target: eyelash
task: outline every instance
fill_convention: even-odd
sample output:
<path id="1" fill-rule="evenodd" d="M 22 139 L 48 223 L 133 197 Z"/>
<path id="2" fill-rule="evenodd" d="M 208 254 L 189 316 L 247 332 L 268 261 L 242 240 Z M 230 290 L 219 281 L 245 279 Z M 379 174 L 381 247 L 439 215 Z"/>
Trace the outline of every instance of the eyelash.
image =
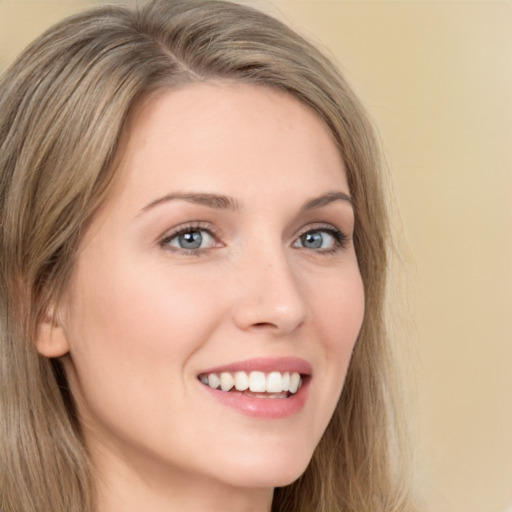
<path id="1" fill-rule="evenodd" d="M 217 244 L 218 242 L 218 235 L 216 231 L 212 229 L 211 225 L 200 222 L 196 222 L 178 228 L 167 234 L 160 240 L 159 244 L 162 248 L 170 250 L 179 254 L 188 255 L 195 255 L 199 256 L 212 247 L 205 248 L 189 249 L 170 246 L 171 241 L 182 235 L 193 232 L 205 232 L 214 239 Z"/>
<path id="2" fill-rule="evenodd" d="M 200 256 L 214 247 L 188 249 L 171 246 L 170 243 L 179 236 L 194 232 L 206 232 L 214 240 L 218 247 L 222 247 L 218 234 L 208 223 L 195 222 L 178 228 L 162 237 L 159 242 L 160 247 L 170 250 L 179 254 Z M 331 225 L 319 225 L 315 226 L 309 226 L 298 234 L 292 246 L 309 233 L 326 233 L 333 237 L 334 241 L 333 247 L 329 248 L 308 249 L 307 247 L 297 247 L 297 248 L 309 250 L 320 255 L 330 255 L 344 249 L 348 244 L 349 238 L 345 233 Z"/>
<path id="3" fill-rule="evenodd" d="M 296 242 L 301 239 L 301 238 L 309 233 L 326 233 L 333 237 L 334 241 L 333 247 L 315 250 L 311 249 L 312 251 L 321 255 L 331 255 L 346 248 L 349 241 L 349 237 L 345 233 L 331 225 L 316 225 L 314 226 L 309 226 L 297 236 Z M 304 249 L 308 249 L 305 246 Z"/>

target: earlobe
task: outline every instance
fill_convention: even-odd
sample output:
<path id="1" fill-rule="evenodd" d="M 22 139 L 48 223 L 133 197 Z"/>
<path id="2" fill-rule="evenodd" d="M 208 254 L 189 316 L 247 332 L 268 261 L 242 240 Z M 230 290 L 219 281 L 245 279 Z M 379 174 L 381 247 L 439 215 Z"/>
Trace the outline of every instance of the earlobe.
<path id="1" fill-rule="evenodd" d="M 69 352 L 69 346 L 66 334 L 56 314 L 54 306 L 50 307 L 42 321 L 38 327 L 37 331 L 36 344 L 37 351 L 43 356 L 50 358 L 54 358 L 62 356 Z"/>

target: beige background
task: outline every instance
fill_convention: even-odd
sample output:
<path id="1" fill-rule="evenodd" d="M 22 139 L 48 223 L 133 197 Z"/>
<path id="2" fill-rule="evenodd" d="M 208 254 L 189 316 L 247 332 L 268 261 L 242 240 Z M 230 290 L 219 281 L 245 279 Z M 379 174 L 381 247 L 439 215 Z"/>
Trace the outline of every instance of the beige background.
<path id="1" fill-rule="evenodd" d="M 366 103 L 379 126 L 393 172 L 397 198 L 407 242 L 404 254 L 409 292 L 404 316 L 414 318 L 405 331 L 413 351 L 419 354 L 416 370 L 419 418 L 421 477 L 429 512 L 503 512 L 512 510 L 512 25 L 512 1 L 433 1 L 253 0 L 271 12 L 278 13 L 333 53 Z M 45 27 L 67 14 L 100 1 L 56 0 L 0 0 L 0 70 L 5 68 L 19 50 Z"/>

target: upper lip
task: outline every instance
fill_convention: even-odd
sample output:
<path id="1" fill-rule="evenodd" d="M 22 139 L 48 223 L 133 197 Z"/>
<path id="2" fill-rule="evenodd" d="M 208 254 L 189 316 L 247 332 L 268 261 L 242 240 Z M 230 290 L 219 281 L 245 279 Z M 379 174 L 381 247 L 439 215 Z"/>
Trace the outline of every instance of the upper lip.
<path id="1" fill-rule="evenodd" d="M 312 367 L 310 363 L 303 359 L 294 357 L 280 357 L 274 358 L 262 357 L 238 361 L 206 369 L 199 374 L 203 374 L 243 371 L 248 372 L 255 371 L 259 371 L 267 373 L 274 371 L 285 372 L 296 372 L 302 375 L 311 375 L 312 371 Z"/>

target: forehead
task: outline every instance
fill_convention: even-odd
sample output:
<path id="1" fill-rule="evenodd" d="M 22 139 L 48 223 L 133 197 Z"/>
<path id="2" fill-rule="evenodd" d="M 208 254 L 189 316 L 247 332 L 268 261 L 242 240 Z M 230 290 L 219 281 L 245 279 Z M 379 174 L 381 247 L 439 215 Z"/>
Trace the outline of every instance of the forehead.
<path id="1" fill-rule="evenodd" d="M 160 92 L 147 100 L 135 110 L 120 151 L 118 168 L 120 188 L 135 186 L 139 195 L 146 193 L 150 195 L 158 189 L 165 192 L 169 188 L 184 190 L 200 188 L 205 191 L 239 195 L 266 184 L 282 191 L 284 186 L 290 194 L 296 189 L 310 188 L 309 194 L 323 193 L 325 188 L 341 188 L 348 193 L 343 161 L 328 128 L 314 111 L 289 94 L 269 87 L 221 81 L 207 81 Z"/>

